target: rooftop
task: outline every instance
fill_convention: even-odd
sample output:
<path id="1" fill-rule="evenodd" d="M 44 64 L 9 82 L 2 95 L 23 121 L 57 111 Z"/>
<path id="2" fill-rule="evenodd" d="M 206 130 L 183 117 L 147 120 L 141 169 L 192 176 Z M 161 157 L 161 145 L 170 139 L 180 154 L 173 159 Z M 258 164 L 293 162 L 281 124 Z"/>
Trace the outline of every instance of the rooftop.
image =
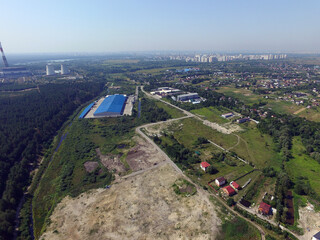
<path id="1" fill-rule="evenodd" d="M 210 166 L 211 165 L 207 162 L 201 162 L 201 166 L 205 168 Z"/>
<path id="2" fill-rule="evenodd" d="M 231 195 L 235 193 L 235 191 L 231 186 L 227 186 L 223 188 L 226 189 L 229 195 Z"/>
<path id="3" fill-rule="evenodd" d="M 117 113 L 121 114 L 126 98 L 124 95 L 113 95 L 106 97 L 95 112 L 94 111 L 94 115 L 100 115 L 104 113 L 109 112 Z"/>
<path id="4" fill-rule="evenodd" d="M 238 183 L 237 185 L 237 183 L 233 181 L 232 183 L 231 181 L 231 185 L 235 188 L 238 189 L 240 187 Z"/>
<path id="5" fill-rule="evenodd" d="M 259 210 L 267 214 L 270 212 L 271 206 L 263 202 L 261 202 L 259 208 Z"/>
<path id="6" fill-rule="evenodd" d="M 224 177 L 220 177 L 215 180 L 219 181 L 220 183 L 226 180 L 225 179 Z"/>

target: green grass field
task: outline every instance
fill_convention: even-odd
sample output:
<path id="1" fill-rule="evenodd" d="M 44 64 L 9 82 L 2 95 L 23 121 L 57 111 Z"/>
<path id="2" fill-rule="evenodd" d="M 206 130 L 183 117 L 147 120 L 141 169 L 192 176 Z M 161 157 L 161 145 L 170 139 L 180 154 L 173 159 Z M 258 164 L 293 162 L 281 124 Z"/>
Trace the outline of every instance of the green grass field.
<path id="1" fill-rule="evenodd" d="M 242 101 L 246 104 L 251 104 L 258 103 L 260 99 L 261 101 L 263 96 L 264 95 L 259 95 L 255 94 L 250 90 L 249 90 L 242 88 L 237 88 L 230 86 L 223 86 L 225 87 L 221 87 L 216 91 L 222 93 L 228 96 L 236 98 Z"/>
<path id="2" fill-rule="evenodd" d="M 320 108 L 318 107 L 315 108 L 307 109 L 303 111 L 298 114 L 297 115 L 297 116 L 306 118 L 306 119 L 311 121 L 320 122 Z"/>
<path id="3" fill-rule="evenodd" d="M 189 118 L 181 120 L 182 125 L 181 130 L 174 133 L 175 138 L 181 143 L 182 143 L 187 147 L 192 147 L 193 144 L 195 140 L 199 137 L 204 137 L 216 143 L 225 148 L 228 148 L 235 145 L 237 142 L 237 137 L 233 135 L 231 135 L 223 134 L 205 125 L 200 121 L 192 118 Z"/>
<path id="4" fill-rule="evenodd" d="M 214 107 L 209 107 L 205 108 L 197 109 L 190 111 L 193 113 L 200 116 L 201 117 L 212 122 L 215 122 L 220 124 L 227 123 L 230 121 L 226 119 L 221 117 L 221 114 L 228 113 L 226 112 L 231 112 L 231 110 L 224 108 L 219 109 Z"/>
<path id="5" fill-rule="evenodd" d="M 236 152 L 239 156 L 244 158 L 255 164 L 257 168 L 263 168 L 267 166 L 271 166 L 276 169 L 280 169 L 281 161 L 280 156 L 274 149 L 274 143 L 270 135 L 263 134 L 257 129 L 255 123 L 246 123 L 241 125 L 245 130 L 242 132 L 237 133 L 242 139 L 240 143 L 237 147 L 233 148 L 232 151 Z"/>
<path id="6" fill-rule="evenodd" d="M 313 190 L 319 195 L 320 195 L 320 179 L 319 175 L 320 169 L 320 164 L 305 153 L 305 148 L 302 143 L 300 137 L 294 137 L 293 139 L 292 154 L 293 158 L 289 160 L 286 165 L 286 168 L 289 174 L 293 179 L 294 180 L 298 177 L 307 177 Z"/>
<path id="7" fill-rule="evenodd" d="M 292 114 L 297 111 L 304 107 L 303 106 L 299 106 L 291 102 L 286 101 L 274 100 L 268 100 L 268 105 L 267 103 L 266 107 L 272 108 L 273 111 L 277 113 L 281 113 Z"/>
<path id="8" fill-rule="evenodd" d="M 159 108 L 163 108 L 172 118 L 177 118 L 185 116 L 185 114 L 181 111 L 162 102 L 158 101 L 155 102 L 155 103 Z"/>
<path id="9" fill-rule="evenodd" d="M 222 224 L 218 235 L 216 239 L 221 240 L 256 240 L 261 239 L 260 233 L 259 232 L 253 225 L 241 218 L 237 216 L 236 216 L 232 213 L 215 198 L 211 196 L 210 201 L 216 206 L 216 210 L 219 218 L 222 220 Z"/>

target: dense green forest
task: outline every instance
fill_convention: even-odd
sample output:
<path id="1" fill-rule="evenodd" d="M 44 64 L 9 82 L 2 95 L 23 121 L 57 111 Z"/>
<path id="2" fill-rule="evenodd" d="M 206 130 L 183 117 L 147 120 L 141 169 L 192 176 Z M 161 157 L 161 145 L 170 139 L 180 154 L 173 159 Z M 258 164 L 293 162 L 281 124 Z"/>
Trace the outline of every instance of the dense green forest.
<path id="1" fill-rule="evenodd" d="M 10 94 L 6 93 L 0 94 L 0 140 L 1 144 L 0 153 L 0 192 L 1 196 L 0 205 L 0 239 L 11 239 L 14 230 L 16 209 L 23 194 L 30 181 L 30 172 L 37 166 L 42 149 L 46 148 L 57 131 L 71 114 L 82 104 L 93 98 L 102 91 L 104 84 L 100 82 L 67 82 L 69 83 L 49 84 L 40 85 L 39 91 L 32 91 Z"/>

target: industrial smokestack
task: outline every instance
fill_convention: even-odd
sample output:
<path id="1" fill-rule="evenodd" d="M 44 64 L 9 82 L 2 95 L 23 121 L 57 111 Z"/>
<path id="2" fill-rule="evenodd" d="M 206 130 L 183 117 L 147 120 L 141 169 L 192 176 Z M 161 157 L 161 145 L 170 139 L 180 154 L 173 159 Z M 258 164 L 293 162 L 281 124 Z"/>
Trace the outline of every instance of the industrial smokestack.
<path id="1" fill-rule="evenodd" d="M 0 50 L 2 54 L 2 57 L 4 64 L 5 67 L 9 67 L 8 63 L 6 58 L 2 47 L 1 42 L 0 43 Z"/>

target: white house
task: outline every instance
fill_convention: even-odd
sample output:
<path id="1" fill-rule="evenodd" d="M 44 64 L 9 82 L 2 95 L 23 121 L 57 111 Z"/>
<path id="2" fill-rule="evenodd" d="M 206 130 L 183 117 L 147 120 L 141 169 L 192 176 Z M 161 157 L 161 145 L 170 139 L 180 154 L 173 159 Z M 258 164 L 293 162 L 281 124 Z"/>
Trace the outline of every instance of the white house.
<path id="1" fill-rule="evenodd" d="M 224 177 L 220 177 L 216 179 L 215 180 L 216 185 L 220 187 L 221 186 L 225 184 L 226 182 L 225 178 Z"/>

